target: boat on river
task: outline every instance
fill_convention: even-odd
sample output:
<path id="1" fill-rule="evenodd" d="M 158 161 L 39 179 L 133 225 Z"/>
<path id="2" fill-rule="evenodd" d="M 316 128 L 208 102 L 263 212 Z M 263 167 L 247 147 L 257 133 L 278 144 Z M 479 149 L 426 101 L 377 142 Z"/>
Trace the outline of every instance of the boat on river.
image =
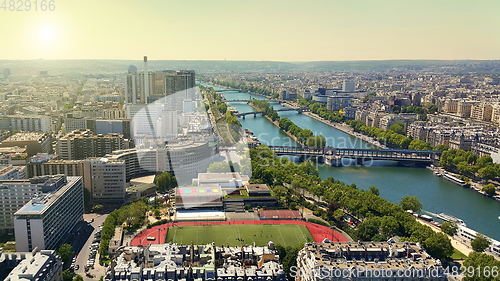
<path id="1" fill-rule="evenodd" d="M 437 215 L 437 219 L 438 218 L 444 221 L 451 222 L 456 222 L 456 223 L 461 225 L 466 226 L 466 225 L 463 220 L 462 220 L 458 218 L 444 213 L 441 213 Z"/>
<path id="2" fill-rule="evenodd" d="M 467 187 L 469 185 L 466 182 L 450 174 L 445 172 L 444 174 L 444 178 L 459 185 L 463 187 Z"/>

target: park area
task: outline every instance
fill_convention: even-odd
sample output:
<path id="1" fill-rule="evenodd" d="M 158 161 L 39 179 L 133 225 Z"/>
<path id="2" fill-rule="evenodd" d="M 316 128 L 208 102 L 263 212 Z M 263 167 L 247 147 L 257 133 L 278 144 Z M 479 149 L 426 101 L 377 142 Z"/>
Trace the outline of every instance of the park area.
<path id="1" fill-rule="evenodd" d="M 291 246 L 315 241 L 305 226 L 301 225 L 285 224 L 279 224 L 275 225 L 267 224 L 238 224 L 236 225 L 216 225 L 194 226 L 179 226 L 169 228 L 167 235 L 166 242 L 172 242 L 180 244 L 190 244 L 191 240 L 195 244 L 206 244 L 214 242 L 218 246 L 233 246 L 248 245 L 265 246 L 269 241 L 286 246 Z"/>
<path id="2" fill-rule="evenodd" d="M 132 246 L 155 244 L 162 244 L 171 242 L 179 244 L 206 244 L 214 242 L 218 246 L 232 246 L 249 245 L 264 246 L 270 241 L 276 244 L 280 244 L 284 246 L 292 246 L 307 242 L 322 242 L 325 238 L 335 242 L 347 242 L 347 239 L 337 232 L 327 227 L 309 222 L 290 220 L 262 220 L 260 221 L 237 221 L 215 222 L 191 222 L 171 223 L 155 226 L 142 232 L 135 237 L 131 243 Z"/>

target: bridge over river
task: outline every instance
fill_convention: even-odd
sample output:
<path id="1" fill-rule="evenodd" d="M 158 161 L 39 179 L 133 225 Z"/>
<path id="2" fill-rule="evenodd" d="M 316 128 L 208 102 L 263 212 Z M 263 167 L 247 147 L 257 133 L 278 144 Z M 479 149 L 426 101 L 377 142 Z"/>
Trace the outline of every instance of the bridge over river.
<path id="1" fill-rule="evenodd" d="M 281 156 L 287 155 L 292 156 L 297 156 L 303 161 L 315 157 L 320 161 L 328 164 L 332 166 L 338 166 L 342 165 L 341 158 L 354 159 L 357 164 L 363 164 L 368 161 L 379 160 L 384 160 L 397 161 L 403 163 L 420 163 L 425 164 L 438 162 L 442 151 L 392 149 L 383 149 L 379 150 L 347 148 L 338 148 L 325 146 L 321 148 L 305 147 L 277 146 L 268 146 L 276 155 Z M 256 144 L 252 145 L 248 145 L 255 148 Z"/>

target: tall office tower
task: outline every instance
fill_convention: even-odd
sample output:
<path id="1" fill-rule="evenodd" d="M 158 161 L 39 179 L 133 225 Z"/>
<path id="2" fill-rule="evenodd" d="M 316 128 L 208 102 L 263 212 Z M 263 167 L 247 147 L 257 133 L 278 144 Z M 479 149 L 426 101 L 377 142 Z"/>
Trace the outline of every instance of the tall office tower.
<path id="1" fill-rule="evenodd" d="M 4 78 L 7 79 L 11 74 L 11 70 L 6 68 L 5 70 L 4 68 Z"/>
<path id="2" fill-rule="evenodd" d="M 144 56 L 144 80 L 145 78 L 144 85 L 145 91 L 144 98 L 145 96 L 144 103 L 147 104 L 147 100 L 149 95 L 149 76 L 147 60 L 147 56 Z"/>
<path id="3" fill-rule="evenodd" d="M 184 70 L 182 71 L 164 71 L 164 85 L 165 89 L 164 91 L 167 96 L 181 91 L 195 87 L 195 70 Z M 188 98 L 194 99 L 191 97 L 185 97 Z"/>
<path id="4" fill-rule="evenodd" d="M 154 91 L 152 91 L 152 95 L 159 96 L 164 96 L 164 87 L 163 82 L 164 84 L 163 77 L 163 72 L 159 71 L 160 72 L 154 72 Z"/>
<path id="5" fill-rule="evenodd" d="M 125 103 L 128 104 L 134 104 L 137 102 L 138 94 L 137 96 L 138 84 L 137 85 L 138 81 L 137 69 L 135 66 L 131 65 L 130 67 L 129 65 L 128 73 L 126 77 L 125 94 Z"/>
<path id="6" fill-rule="evenodd" d="M 22 252 L 32 251 L 36 247 L 41 250 L 56 250 L 61 240 L 79 221 L 83 220 L 83 215 L 85 211 L 84 204 L 84 197 L 82 177 L 67 177 L 63 175 L 64 179 L 64 183 L 55 190 L 36 196 L 14 214 L 14 228 L 16 243 L 16 250 Z"/>
<path id="7" fill-rule="evenodd" d="M 148 102 L 146 102 L 146 98 L 145 91 L 146 93 L 145 81 L 146 83 L 144 73 L 140 73 L 139 76 L 139 83 L 140 87 L 139 92 L 139 98 L 142 104 L 151 103 L 152 95 L 151 93 L 153 93 L 155 89 L 155 73 L 149 71 L 148 76 L 148 90 L 149 88 Z"/>
<path id="8" fill-rule="evenodd" d="M 343 89 L 342 87 L 343 92 L 355 92 L 355 81 L 353 80 L 344 80 L 343 85 Z"/>
<path id="9" fill-rule="evenodd" d="M 161 128 L 160 137 L 170 139 L 176 137 L 178 132 L 177 133 L 178 127 L 178 116 L 176 111 L 169 111 L 163 110 L 161 114 Z"/>

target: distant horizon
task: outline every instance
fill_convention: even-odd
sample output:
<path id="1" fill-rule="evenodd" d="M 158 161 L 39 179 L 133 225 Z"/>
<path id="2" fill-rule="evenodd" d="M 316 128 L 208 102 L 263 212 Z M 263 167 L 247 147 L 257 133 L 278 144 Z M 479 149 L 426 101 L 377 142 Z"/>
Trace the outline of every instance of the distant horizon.
<path id="1" fill-rule="evenodd" d="M 150 59 L 148 56 L 148 63 L 156 61 L 214 61 L 221 62 L 225 61 L 236 62 L 274 62 L 297 63 L 324 62 L 357 62 L 380 61 L 500 61 L 500 57 L 499 59 L 369 59 L 347 60 L 320 60 L 298 61 L 269 60 L 231 60 L 209 59 Z M 17 61 L 137 61 L 142 63 L 144 59 L 139 59 L 0 59 L 0 61 L 6 62 Z"/>
<path id="2" fill-rule="evenodd" d="M 245 1 L 223 0 L 194 0 L 190 1 L 152 0 L 145 2 L 126 0 L 88 1 L 50 0 L 50 10 L 41 8 L 39 2 L 33 2 L 38 7 L 25 7 L 26 1 L 20 1 L 21 5 L 10 5 L 1 12 L 0 25 L 6 27 L 0 31 L 0 37 L 4 43 L 0 45 L 0 56 L 5 60 L 127 60 L 140 59 L 145 54 L 152 59 L 170 60 L 259 61 L 293 62 L 399 60 L 500 60 L 500 18 L 498 14 L 500 4 L 499 0 L 467 1 L 443 0 L 400 1 L 396 0 L 309 0 L 257 0 Z"/>

